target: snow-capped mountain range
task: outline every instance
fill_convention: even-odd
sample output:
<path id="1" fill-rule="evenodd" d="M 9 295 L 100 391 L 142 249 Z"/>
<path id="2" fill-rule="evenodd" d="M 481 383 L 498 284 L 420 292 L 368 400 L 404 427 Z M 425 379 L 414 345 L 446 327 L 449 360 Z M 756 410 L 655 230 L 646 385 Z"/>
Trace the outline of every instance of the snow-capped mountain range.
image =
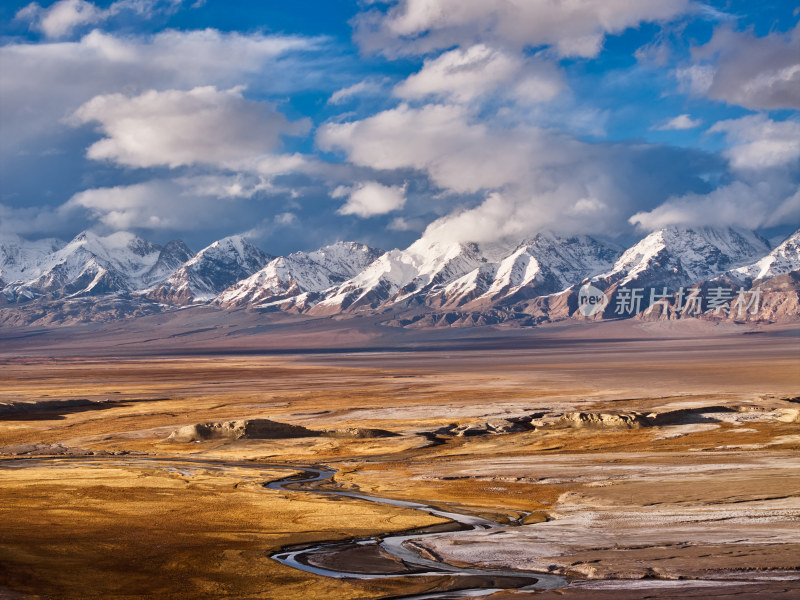
<path id="1" fill-rule="evenodd" d="M 85 231 L 67 243 L 51 240 L 26 242 L 17 237 L 12 238 L 19 258 L 28 256 L 34 259 L 29 262 L 17 262 L 12 269 L 6 270 L 5 264 L 1 267 L 5 284 L 3 291 L 7 299 L 30 299 L 40 296 L 61 297 L 110 294 L 141 289 L 155 282 L 162 267 L 159 262 L 163 248 L 145 241 L 130 233 L 118 232 L 104 238 Z M 2 239 L 3 256 L 8 256 L 6 241 Z M 52 252 L 42 253 L 48 247 L 54 248 Z"/>
<path id="2" fill-rule="evenodd" d="M 442 307 L 479 306 L 502 301 L 506 304 L 515 301 L 559 292 L 609 266 L 620 254 L 622 249 L 615 245 L 586 236 L 561 237 L 548 233 L 540 233 L 530 239 L 523 241 L 498 261 L 486 263 L 444 286 L 433 298 L 434 303 Z"/>
<path id="3" fill-rule="evenodd" d="M 44 264 L 49 257 L 65 245 L 63 241 L 52 238 L 43 239 L 35 241 L 27 241 L 14 234 L 4 234 L 0 239 L 0 286 L 4 287 L 13 281 L 19 281 L 38 276 L 44 268 Z"/>
<path id="4" fill-rule="evenodd" d="M 592 277 L 592 283 L 606 287 L 613 284 L 645 287 L 653 285 L 672 287 L 685 286 L 711 278 L 734 268 L 740 268 L 770 252 L 769 242 L 753 232 L 731 228 L 700 227 L 696 228 L 681 228 L 672 226 L 652 233 L 623 253 L 610 270 Z"/>
<path id="5" fill-rule="evenodd" d="M 173 304 L 185 304 L 213 300 L 217 295 L 228 287 L 250 276 L 274 257 L 265 253 L 241 236 L 231 236 L 215 242 L 203 249 L 180 265 L 167 278 L 148 293 L 149 297 Z"/>
<path id="6" fill-rule="evenodd" d="M 264 267 L 248 277 L 232 285 L 217 296 L 217 301 L 220 305 L 229 307 L 268 304 L 313 293 L 319 293 L 332 288 L 355 276 L 381 255 L 381 251 L 353 242 L 339 242 L 312 252 L 297 252 L 285 257 L 277 257 L 267 263 Z"/>
<path id="7" fill-rule="evenodd" d="M 791 273 L 800 269 L 800 230 L 780 244 L 771 252 L 756 262 L 731 270 L 727 274 L 731 280 L 744 284 L 750 284 L 754 281 L 764 280 Z"/>
<path id="8" fill-rule="evenodd" d="M 207 304 L 226 310 L 243 308 L 300 313 L 318 317 L 343 314 L 390 314 L 405 311 L 467 314 L 520 315 L 533 300 L 561 297 L 588 283 L 611 292 L 623 286 L 660 286 L 674 288 L 719 279 L 745 286 L 800 271 L 800 230 L 771 251 L 768 242 L 753 232 L 731 228 L 668 228 L 653 232 L 627 250 L 591 236 L 561 236 L 544 231 L 522 241 L 490 244 L 449 243 L 422 238 L 404 250 L 381 251 L 355 242 L 340 242 L 309 252 L 297 252 L 284 257 L 271 257 L 240 235 L 222 239 L 194 253 L 179 239 L 160 247 L 125 231 L 103 236 L 86 231 L 67 243 L 53 239 L 29 241 L 15 235 L 0 234 L 0 287 L 7 311 L 34 302 L 47 302 L 47 310 L 58 310 L 58 303 L 86 297 L 124 297 L 132 303 L 148 303 L 162 310 L 190 304 Z"/>

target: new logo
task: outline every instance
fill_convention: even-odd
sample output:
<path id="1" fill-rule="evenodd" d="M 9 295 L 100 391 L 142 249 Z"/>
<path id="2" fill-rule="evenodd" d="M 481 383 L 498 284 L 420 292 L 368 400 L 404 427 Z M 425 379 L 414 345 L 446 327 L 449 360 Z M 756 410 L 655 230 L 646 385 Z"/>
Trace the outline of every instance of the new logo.
<path id="1" fill-rule="evenodd" d="M 578 295 L 578 310 L 585 316 L 592 316 L 601 312 L 608 304 L 608 298 L 603 291 L 589 284 L 587 284 L 580 288 Z"/>

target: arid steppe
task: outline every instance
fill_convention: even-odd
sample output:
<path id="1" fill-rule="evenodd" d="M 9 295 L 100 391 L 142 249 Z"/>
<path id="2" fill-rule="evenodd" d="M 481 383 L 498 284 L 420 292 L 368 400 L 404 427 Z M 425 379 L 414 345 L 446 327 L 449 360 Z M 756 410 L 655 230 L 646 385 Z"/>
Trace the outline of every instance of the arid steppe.
<path id="1" fill-rule="evenodd" d="M 3 351 L 0 366 L 0 598 L 391 598 L 451 589 L 492 588 L 490 598 L 733 598 L 792 598 L 800 594 L 800 350 L 797 331 L 790 328 L 666 330 L 643 323 L 621 329 L 612 324 L 560 330 L 560 344 L 484 341 L 468 346 L 329 353 L 192 353 L 191 348 L 167 354 L 73 351 L 53 346 L 46 350 Z M 404 575 L 403 563 L 381 544 L 340 544 L 307 559 L 315 566 L 356 573 L 393 572 L 393 577 L 372 579 L 334 578 L 292 568 L 270 557 L 283 548 L 326 541 L 374 538 L 411 530 L 421 537 L 403 542 L 405 550 L 442 564 L 564 576 L 560 590 L 518 589 L 523 583 L 457 575 Z M 293 487 L 269 489 L 262 486 L 306 466 L 328 467 L 336 473 L 315 488 L 418 503 L 492 521 L 497 527 L 456 531 L 448 519 L 421 510 Z"/>

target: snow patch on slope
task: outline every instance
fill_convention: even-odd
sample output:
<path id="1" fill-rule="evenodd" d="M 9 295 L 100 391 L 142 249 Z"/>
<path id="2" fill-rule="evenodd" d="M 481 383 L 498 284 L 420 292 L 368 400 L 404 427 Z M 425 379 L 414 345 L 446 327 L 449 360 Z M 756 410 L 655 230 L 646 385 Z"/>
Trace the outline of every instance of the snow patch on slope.
<path id="1" fill-rule="evenodd" d="M 226 306 L 253 305 L 266 302 L 272 302 L 310 292 L 322 292 L 358 274 L 379 256 L 380 252 L 365 245 L 352 242 L 339 242 L 311 252 L 297 252 L 285 257 L 279 257 L 271 261 L 263 268 L 248 278 L 238 282 L 221 293 L 215 300 L 220 304 Z"/>
<path id="2" fill-rule="evenodd" d="M 749 281 L 767 279 L 788 273 L 793 271 L 800 270 L 800 231 L 799 229 L 766 256 L 751 264 L 734 269 L 727 274 L 736 281 Z"/>

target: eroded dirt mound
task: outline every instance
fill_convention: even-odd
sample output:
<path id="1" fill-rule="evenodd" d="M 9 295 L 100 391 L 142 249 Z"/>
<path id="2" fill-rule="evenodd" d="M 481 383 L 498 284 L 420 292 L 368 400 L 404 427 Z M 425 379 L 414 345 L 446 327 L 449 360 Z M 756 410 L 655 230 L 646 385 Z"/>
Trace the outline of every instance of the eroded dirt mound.
<path id="1" fill-rule="evenodd" d="M 190 442 L 210 440 L 268 439 L 278 439 L 319 436 L 321 433 L 304 427 L 274 421 L 267 419 L 250 419 L 208 423 L 185 426 L 170 434 L 166 441 L 177 442 Z"/>
<path id="2" fill-rule="evenodd" d="M 118 456 L 131 454 L 128 450 L 107 451 L 99 450 L 99 451 L 67 446 L 61 443 L 27 443 L 25 444 L 17 444 L 0 447 L 0 456 Z"/>
<path id="3" fill-rule="evenodd" d="M 529 416 L 507 418 L 483 422 L 465 424 L 461 425 L 454 423 L 439 429 L 435 433 L 443 435 L 462 437 L 467 437 L 485 435 L 500 435 L 532 430 L 531 421 L 533 417 Z"/>
<path id="4" fill-rule="evenodd" d="M 313 437 L 356 438 L 360 439 L 393 437 L 399 435 L 387 430 L 372 428 L 355 427 L 324 430 L 314 430 L 301 426 L 278 422 L 268 419 L 242 419 L 233 421 L 215 422 L 185 426 L 173 432 L 165 441 L 184 443 L 211 440 L 270 439 L 279 439 Z"/>
<path id="5" fill-rule="evenodd" d="M 625 412 L 610 411 L 606 412 L 581 411 L 571 412 L 537 412 L 526 415 L 482 422 L 462 423 L 453 423 L 434 431 L 435 435 L 462 437 L 509 434 L 543 429 L 558 428 L 632 429 L 728 422 L 735 425 L 751 422 L 767 422 L 800 423 L 800 409 L 782 406 L 773 402 L 761 406 L 745 405 L 724 406 L 718 405 L 682 408 L 650 412 L 629 411 Z M 784 399 L 790 403 L 794 399 Z"/>
<path id="6" fill-rule="evenodd" d="M 325 430 L 319 434 L 326 437 L 347 438 L 356 438 L 361 439 L 394 437 L 400 435 L 385 429 L 357 427 L 335 429 Z"/>
<path id="7" fill-rule="evenodd" d="M 570 412 L 562 415 L 551 424 L 556 426 L 579 427 L 624 428 L 630 429 L 649 426 L 650 424 L 644 416 L 638 413 L 605 413 L 583 412 Z"/>
<path id="8" fill-rule="evenodd" d="M 800 409 L 793 409 L 790 408 L 786 409 L 780 409 L 775 413 L 778 413 L 776 418 L 779 422 L 790 423 L 800 423 Z"/>

